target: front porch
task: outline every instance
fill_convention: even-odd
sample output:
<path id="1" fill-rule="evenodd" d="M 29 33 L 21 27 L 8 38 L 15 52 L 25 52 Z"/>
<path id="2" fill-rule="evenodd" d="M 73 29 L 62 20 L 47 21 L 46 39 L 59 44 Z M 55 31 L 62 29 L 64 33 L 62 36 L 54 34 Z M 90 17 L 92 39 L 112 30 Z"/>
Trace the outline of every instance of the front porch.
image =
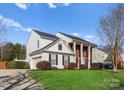
<path id="1" fill-rule="evenodd" d="M 80 68 L 81 65 L 87 65 L 88 67 L 88 69 L 90 69 L 92 61 L 92 48 L 94 48 L 90 45 L 79 42 L 71 42 L 73 43 L 69 43 L 69 46 L 73 51 L 75 55 L 76 59 L 76 63 L 78 64 L 78 68 Z"/>

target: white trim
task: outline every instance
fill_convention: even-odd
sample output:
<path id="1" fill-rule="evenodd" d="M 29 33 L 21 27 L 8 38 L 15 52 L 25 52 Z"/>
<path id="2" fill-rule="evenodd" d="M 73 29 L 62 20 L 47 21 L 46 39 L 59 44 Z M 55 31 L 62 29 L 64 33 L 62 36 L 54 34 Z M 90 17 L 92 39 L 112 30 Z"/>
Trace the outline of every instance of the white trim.
<path id="1" fill-rule="evenodd" d="M 80 56 L 81 64 L 84 64 L 83 57 L 83 44 L 81 44 L 80 47 Z"/>
<path id="2" fill-rule="evenodd" d="M 90 50 L 91 46 L 89 44 L 88 49 L 88 69 L 90 69 L 90 64 L 91 66 L 90 61 Z"/>
<path id="3" fill-rule="evenodd" d="M 73 50 L 76 57 L 76 42 L 73 42 Z"/>

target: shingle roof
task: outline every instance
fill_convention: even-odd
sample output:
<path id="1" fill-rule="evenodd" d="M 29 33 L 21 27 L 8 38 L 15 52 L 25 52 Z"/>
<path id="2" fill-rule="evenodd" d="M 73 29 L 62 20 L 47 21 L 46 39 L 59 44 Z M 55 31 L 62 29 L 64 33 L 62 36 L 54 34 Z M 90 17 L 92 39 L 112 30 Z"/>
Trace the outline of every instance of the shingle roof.
<path id="1" fill-rule="evenodd" d="M 42 37 L 45 37 L 53 39 L 57 39 L 59 38 L 54 35 L 48 33 L 35 30 L 32 31 L 34 31 Z"/>
<path id="2" fill-rule="evenodd" d="M 98 46 L 96 44 L 92 43 L 81 38 L 70 35 L 60 32 L 57 32 L 64 35 L 74 40 L 75 40 L 85 43 L 95 46 Z"/>

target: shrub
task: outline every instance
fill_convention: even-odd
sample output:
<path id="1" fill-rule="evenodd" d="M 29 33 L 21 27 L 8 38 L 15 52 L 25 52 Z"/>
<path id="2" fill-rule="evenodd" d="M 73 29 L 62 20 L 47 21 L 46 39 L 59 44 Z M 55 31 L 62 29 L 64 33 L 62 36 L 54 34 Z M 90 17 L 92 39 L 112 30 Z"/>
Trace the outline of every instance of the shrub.
<path id="1" fill-rule="evenodd" d="M 31 69 L 30 68 L 29 62 L 25 62 L 25 67 L 23 68 L 27 69 Z"/>
<path id="2" fill-rule="evenodd" d="M 66 68 L 73 70 L 77 68 L 77 64 L 75 63 L 71 63 L 73 62 L 69 63 L 68 62 L 68 67 Z"/>
<path id="3" fill-rule="evenodd" d="M 28 62 L 16 61 L 9 61 L 11 62 L 7 62 L 6 67 L 9 69 L 29 69 L 30 67 Z"/>
<path id="4" fill-rule="evenodd" d="M 80 65 L 80 69 L 88 69 L 88 66 L 86 65 Z"/>
<path id="5" fill-rule="evenodd" d="M 52 70 L 58 70 L 58 68 L 56 67 L 51 67 Z"/>
<path id="6" fill-rule="evenodd" d="M 64 65 L 64 69 L 68 69 L 68 65 Z"/>
<path id="7" fill-rule="evenodd" d="M 9 61 L 11 62 L 7 62 L 6 67 L 8 69 L 15 69 L 16 68 L 15 63 L 15 61 Z"/>
<path id="8" fill-rule="evenodd" d="M 50 70 L 51 68 L 51 63 L 47 61 L 40 61 L 42 62 L 38 62 L 36 65 L 37 68 L 43 70 Z"/>
<path id="9" fill-rule="evenodd" d="M 91 65 L 91 69 L 94 70 L 101 70 L 103 68 L 103 64 L 101 63 L 92 63 Z"/>

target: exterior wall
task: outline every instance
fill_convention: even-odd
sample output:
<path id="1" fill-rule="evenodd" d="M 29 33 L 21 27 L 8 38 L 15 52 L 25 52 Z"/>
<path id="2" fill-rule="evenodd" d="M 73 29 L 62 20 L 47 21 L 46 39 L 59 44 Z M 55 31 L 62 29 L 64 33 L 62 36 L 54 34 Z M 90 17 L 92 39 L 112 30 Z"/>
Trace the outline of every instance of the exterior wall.
<path id="1" fill-rule="evenodd" d="M 31 69 L 37 69 L 36 66 L 37 63 L 41 61 L 48 61 L 49 63 L 49 53 L 42 53 L 42 54 L 35 56 L 32 57 L 32 60 L 30 63 Z M 55 67 L 56 67 L 60 69 L 64 68 L 62 56 L 64 55 L 62 54 L 57 54 L 58 56 L 58 65 L 51 65 Z M 70 62 L 75 62 L 75 57 L 70 55 L 67 56 L 70 56 Z M 40 57 L 38 56 L 43 56 L 41 58 L 33 59 L 33 58 Z M 52 54 L 51 52 L 50 54 Z"/>
<path id="2" fill-rule="evenodd" d="M 51 65 L 56 67 L 59 68 L 64 68 L 63 63 L 62 65 L 63 61 L 62 56 L 64 55 L 68 55 L 70 56 L 70 62 L 77 62 L 74 60 L 76 60 L 74 56 L 72 56 L 73 52 L 63 41 L 60 41 L 58 42 L 54 45 L 44 51 L 48 51 L 46 52 L 41 53 L 43 54 L 36 55 L 31 57 L 32 61 L 30 63 L 31 69 L 36 69 L 36 66 L 37 62 L 44 61 L 48 61 L 49 63 L 49 53 L 51 54 L 55 54 L 54 53 L 58 55 L 58 65 Z M 58 50 L 58 46 L 61 42 L 62 46 L 62 50 Z M 40 56 L 41 56 L 43 57 L 41 58 L 36 58 Z M 70 55 L 68 54 L 72 54 Z M 62 53 L 64 54 L 61 54 Z"/>
<path id="3" fill-rule="evenodd" d="M 45 50 L 47 51 L 54 52 L 63 53 L 74 54 L 72 50 L 69 48 L 67 44 L 65 44 L 62 40 L 58 42 L 54 45 L 47 49 Z M 61 44 L 62 44 L 62 50 L 58 50 L 58 45 Z"/>
<path id="4" fill-rule="evenodd" d="M 104 61 L 107 57 L 108 55 L 103 51 L 97 48 L 93 48 L 92 51 L 92 62 L 95 63 L 100 63 L 104 62 Z"/>
<path id="5" fill-rule="evenodd" d="M 31 57 L 31 61 L 29 62 L 30 64 L 30 68 L 33 69 L 37 69 L 36 66 L 37 63 L 41 61 L 42 61 L 42 54 L 38 54 L 40 55 L 36 55 Z"/>
<path id="6" fill-rule="evenodd" d="M 34 31 L 32 31 L 30 35 L 29 39 L 26 46 L 26 60 L 29 61 L 30 59 L 30 58 L 29 54 L 34 51 L 44 47 L 45 46 L 53 41 L 51 40 L 43 39 Z M 39 40 L 39 48 L 37 46 L 37 40 Z"/>
<path id="7" fill-rule="evenodd" d="M 62 55 L 60 54 L 58 54 L 58 65 L 51 65 L 58 68 L 64 68 L 64 66 L 62 64 Z M 44 60 L 49 62 L 49 53 L 43 53 L 42 58 L 42 62 Z"/>

